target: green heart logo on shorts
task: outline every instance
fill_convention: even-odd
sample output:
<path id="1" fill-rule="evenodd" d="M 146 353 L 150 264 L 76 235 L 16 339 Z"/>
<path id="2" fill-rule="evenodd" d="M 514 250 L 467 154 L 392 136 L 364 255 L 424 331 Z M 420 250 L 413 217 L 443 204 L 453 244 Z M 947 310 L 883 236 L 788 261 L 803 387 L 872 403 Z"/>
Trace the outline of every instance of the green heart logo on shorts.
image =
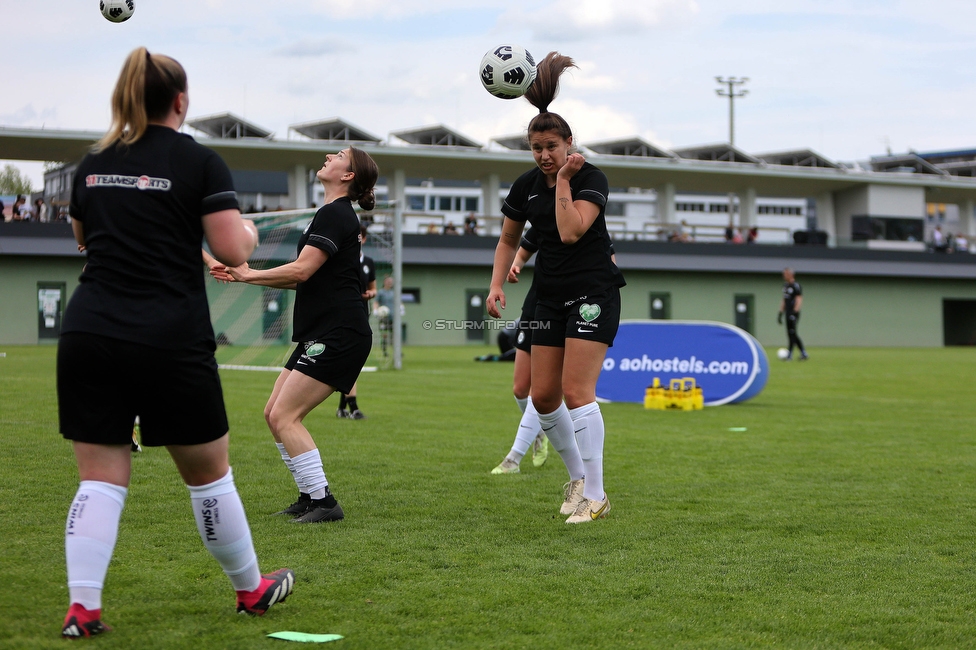
<path id="1" fill-rule="evenodd" d="M 326 347 L 324 344 L 316 343 L 309 346 L 306 350 L 305 354 L 310 357 L 318 355 L 325 351 Z"/>
<path id="2" fill-rule="evenodd" d="M 591 322 L 597 318 L 598 318 L 601 313 L 601 309 L 599 305 L 593 304 L 587 304 L 585 303 L 580 306 L 579 311 L 581 317 L 587 322 Z"/>

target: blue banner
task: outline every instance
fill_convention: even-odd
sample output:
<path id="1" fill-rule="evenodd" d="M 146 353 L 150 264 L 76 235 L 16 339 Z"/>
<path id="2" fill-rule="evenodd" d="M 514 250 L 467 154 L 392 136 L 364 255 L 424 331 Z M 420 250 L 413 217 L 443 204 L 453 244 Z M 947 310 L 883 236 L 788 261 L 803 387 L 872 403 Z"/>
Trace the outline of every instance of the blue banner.
<path id="1" fill-rule="evenodd" d="M 597 398 L 609 401 L 643 403 L 646 389 L 657 376 L 663 386 L 669 385 L 671 379 L 691 377 L 703 388 L 705 407 L 744 401 L 757 395 L 765 385 L 769 371 L 768 359 L 761 345 L 747 332 L 726 323 L 701 321 L 643 320 L 621 322 L 613 347 L 608 350 L 596 388 Z"/>

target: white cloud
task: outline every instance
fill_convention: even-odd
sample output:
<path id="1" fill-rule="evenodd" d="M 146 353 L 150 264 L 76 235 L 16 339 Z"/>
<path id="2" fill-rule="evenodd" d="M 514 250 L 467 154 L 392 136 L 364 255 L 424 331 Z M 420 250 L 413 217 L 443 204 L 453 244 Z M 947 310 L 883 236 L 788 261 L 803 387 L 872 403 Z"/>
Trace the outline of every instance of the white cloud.
<path id="1" fill-rule="evenodd" d="M 558 42 L 579 40 L 607 34 L 630 35 L 656 28 L 668 22 L 684 20 L 699 12 L 697 0 L 557 0 L 537 10 L 514 9 L 501 17 L 499 24 L 523 23 L 532 29 L 536 38 Z"/>
<path id="2" fill-rule="evenodd" d="M 484 0 L 308 0 L 304 3 L 272 3 L 247 0 L 140 2 L 133 20 L 112 25 L 96 11 L 92 0 L 65 3 L 43 20 L 44 47 L 37 47 L 37 29 L 19 29 L 6 32 L 0 70 L 8 91 L 0 94 L 0 125 L 103 130 L 109 122 L 109 97 L 125 55 L 138 45 L 176 57 L 190 76 L 191 118 L 230 110 L 284 137 L 290 124 L 338 115 L 384 138 L 388 132 L 441 122 L 480 141 L 523 132 L 534 111 L 525 101 L 506 102 L 490 97 L 479 84 L 476 67 L 486 49 L 503 42 L 521 43 L 538 57 L 555 48 L 575 58 L 581 68 L 567 71 L 553 109 L 567 117 L 582 143 L 638 135 L 663 145 L 679 147 L 725 139 L 728 132 L 727 102 L 715 96 L 714 75 L 750 76 L 749 96 L 736 103 L 736 142 L 749 152 L 809 146 L 836 160 L 862 159 L 883 150 L 885 136 L 896 150 L 976 146 L 976 126 L 968 115 L 976 100 L 976 86 L 969 64 L 976 52 L 976 3 L 966 0 L 925 3 L 848 0 L 521 0 L 519 4 Z M 36 25 L 36 8 L 21 2 L 6 2 L 3 15 L 9 24 Z"/>
<path id="3" fill-rule="evenodd" d="M 334 54 L 338 52 L 352 51 L 354 46 L 332 37 L 326 37 L 317 39 L 301 39 L 295 42 L 289 43 L 274 50 L 274 53 L 280 55 L 288 57 L 316 57 L 328 54 Z"/>
<path id="4" fill-rule="evenodd" d="M 633 115 L 607 105 L 596 105 L 576 99 L 567 99 L 557 98 L 550 110 L 553 110 L 565 118 L 570 125 L 578 142 L 584 145 L 588 142 L 592 142 L 636 135 L 640 130 L 638 122 Z"/>
<path id="5" fill-rule="evenodd" d="M 394 3 L 387 0 L 312 0 L 308 3 L 309 7 L 321 13 L 341 19 L 361 18 L 365 19 L 380 16 L 386 18 L 400 18 L 410 16 L 422 15 L 451 10 L 458 10 L 497 6 L 489 1 L 455 0 L 398 0 Z"/>
<path id="6" fill-rule="evenodd" d="M 599 74 L 599 64 L 593 61 L 586 61 L 576 60 L 578 69 L 569 68 L 562 76 L 560 82 L 561 87 L 568 89 L 574 89 L 590 91 L 606 91 L 619 89 L 624 85 L 620 77 L 607 74 Z"/>
<path id="7" fill-rule="evenodd" d="M 0 114 L 0 125 L 27 126 L 42 126 L 48 121 L 56 119 L 58 114 L 57 107 L 52 107 L 44 108 L 40 111 L 37 111 L 32 104 L 28 104 L 10 113 Z"/>

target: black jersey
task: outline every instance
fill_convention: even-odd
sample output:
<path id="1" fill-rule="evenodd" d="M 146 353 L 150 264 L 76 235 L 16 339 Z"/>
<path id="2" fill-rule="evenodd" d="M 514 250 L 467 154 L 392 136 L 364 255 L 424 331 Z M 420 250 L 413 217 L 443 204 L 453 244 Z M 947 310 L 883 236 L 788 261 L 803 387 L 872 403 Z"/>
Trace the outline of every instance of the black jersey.
<path id="1" fill-rule="evenodd" d="M 537 232 L 539 249 L 535 270 L 538 281 L 537 292 L 540 301 L 564 301 L 625 285 L 625 279 L 609 257 L 610 241 L 605 222 L 605 211 L 609 189 L 607 178 L 598 168 L 589 163 L 585 163 L 570 181 L 572 199 L 589 201 L 599 206 L 599 214 L 590 229 L 574 244 L 563 244 L 557 230 L 555 215 L 555 187 L 547 187 L 545 175 L 536 167 L 520 176 L 513 185 L 502 207 L 503 214 L 510 219 L 522 222 L 529 221 Z"/>
<path id="2" fill-rule="evenodd" d="M 201 253 L 204 233 L 201 217 L 218 211 L 239 208 L 228 167 L 216 153 L 168 127 L 151 125 L 141 139 L 129 146 L 116 145 L 97 153 L 89 153 L 78 166 L 72 188 L 70 215 L 83 224 L 87 261 L 77 288 L 67 306 L 61 332 L 87 332 L 164 349 L 183 349 L 201 345 L 215 347 L 207 300 Z"/>
<path id="3" fill-rule="evenodd" d="M 376 281 L 375 264 L 373 259 L 362 254 L 361 253 L 360 258 L 362 293 L 366 292 L 370 284 Z"/>
<path id="4" fill-rule="evenodd" d="M 328 252 L 329 258 L 309 279 L 297 285 L 294 312 L 294 328 L 293 341 L 302 342 L 320 339 L 329 331 L 339 327 L 346 327 L 367 335 L 371 333 L 366 306 L 362 298 L 362 269 L 360 263 L 361 245 L 360 222 L 348 197 L 343 197 L 320 207 L 298 241 L 298 254 L 307 244 Z"/>
<path id="5" fill-rule="evenodd" d="M 538 273 L 534 272 L 531 284 L 523 302 L 521 320 L 529 320 L 534 312 L 537 299 L 537 283 Z M 534 227 L 530 227 L 523 235 L 519 246 L 534 254 L 539 250 L 538 237 L 538 232 Z"/>
<path id="6" fill-rule="evenodd" d="M 534 254 L 539 250 L 539 239 L 538 232 L 534 227 L 530 227 L 527 231 L 523 233 L 520 244 L 520 248 L 526 249 L 529 253 Z"/>
<path id="7" fill-rule="evenodd" d="M 783 290 L 784 309 L 787 314 L 792 314 L 795 310 L 796 297 L 803 295 L 801 286 L 797 281 L 790 282 L 784 283 Z"/>

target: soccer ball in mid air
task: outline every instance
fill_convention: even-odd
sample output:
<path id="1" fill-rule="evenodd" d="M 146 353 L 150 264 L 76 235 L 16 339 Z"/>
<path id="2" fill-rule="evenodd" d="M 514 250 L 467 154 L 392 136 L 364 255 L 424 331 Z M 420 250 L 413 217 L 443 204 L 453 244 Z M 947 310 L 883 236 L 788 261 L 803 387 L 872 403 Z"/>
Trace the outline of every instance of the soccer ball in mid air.
<path id="1" fill-rule="evenodd" d="M 100 0 L 100 10 L 103 16 L 108 20 L 112 22 L 119 23 L 126 21 L 133 15 L 135 7 L 135 0 Z"/>
<path id="2" fill-rule="evenodd" d="M 501 45 L 487 52 L 481 61 L 480 70 L 481 81 L 488 92 L 497 97 L 504 99 L 514 99 L 524 95 L 536 78 L 536 67 L 533 57 L 525 48 L 515 45 Z"/>
<path id="3" fill-rule="evenodd" d="M 777 357 L 781 360 L 785 360 L 789 358 L 790 354 L 789 350 L 785 348 L 779 348 L 777 351 Z"/>

